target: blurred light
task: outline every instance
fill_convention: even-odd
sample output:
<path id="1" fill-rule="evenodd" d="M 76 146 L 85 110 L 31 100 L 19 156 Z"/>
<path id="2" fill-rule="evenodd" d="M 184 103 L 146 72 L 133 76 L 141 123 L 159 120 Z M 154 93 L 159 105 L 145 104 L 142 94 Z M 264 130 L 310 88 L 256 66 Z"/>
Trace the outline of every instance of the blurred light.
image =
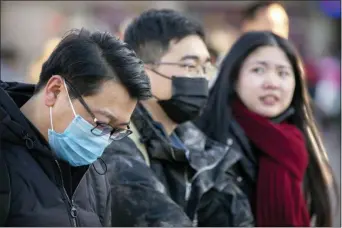
<path id="1" fill-rule="evenodd" d="M 329 17 L 336 18 L 341 18 L 341 1 L 339 0 L 322 0 L 318 3 L 320 3 L 320 8 L 324 13 L 326 15 Z"/>
<path id="2" fill-rule="evenodd" d="M 268 12 L 270 16 L 276 23 L 283 24 L 287 16 L 286 12 L 282 6 L 278 4 L 273 4 L 268 8 Z"/>
<path id="3" fill-rule="evenodd" d="M 128 17 L 126 18 L 120 23 L 119 28 L 118 34 L 117 34 L 121 40 L 124 40 L 124 34 L 129 25 L 131 24 L 134 18 Z"/>
<path id="4" fill-rule="evenodd" d="M 283 37 L 288 38 L 289 29 L 288 24 L 288 16 L 285 10 L 282 5 L 275 3 L 273 4 L 272 4 L 268 7 L 267 12 L 272 22 L 272 31 L 277 34 Z"/>

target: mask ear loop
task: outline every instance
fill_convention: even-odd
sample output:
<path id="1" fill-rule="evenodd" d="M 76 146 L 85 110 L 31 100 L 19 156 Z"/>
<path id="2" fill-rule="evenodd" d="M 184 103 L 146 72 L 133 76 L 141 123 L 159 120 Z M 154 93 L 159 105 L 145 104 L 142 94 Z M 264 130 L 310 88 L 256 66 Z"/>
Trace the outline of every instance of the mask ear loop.
<path id="1" fill-rule="evenodd" d="M 159 76 L 169 80 L 171 80 L 173 79 L 169 77 L 161 73 L 160 73 L 157 71 L 151 68 L 149 68 L 145 66 L 146 68 L 147 69 L 155 73 Z M 156 96 L 153 94 L 152 93 L 152 97 L 158 101 L 162 100 L 160 99 Z"/>
<path id="2" fill-rule="evenodd" d="M 70 97 L 68 90 L 68 88 L 66 84 L 65 80 L 63 80 L 64 84 L 68 97 L 69 102 L 71 106 L 74 116 L 76 117 L 76 112 L 75 111 L 72 103 Z"/>
<path id="3" fill-rule="evenodd" d="M 52 116 L 52 108 L 50 105 L 49 109 L 50 113 L 50 123 L 52 131 L 54 131 L 53 123 Z"/>
<path id="4" fill-rule="evenodd" d="M 172 80 L 172 78 L 161 73 L 153 69 L 149 68 L 145 66 L 146 68 L 147 69 L 157 74 L 157 75 L 169 80 Z"/>

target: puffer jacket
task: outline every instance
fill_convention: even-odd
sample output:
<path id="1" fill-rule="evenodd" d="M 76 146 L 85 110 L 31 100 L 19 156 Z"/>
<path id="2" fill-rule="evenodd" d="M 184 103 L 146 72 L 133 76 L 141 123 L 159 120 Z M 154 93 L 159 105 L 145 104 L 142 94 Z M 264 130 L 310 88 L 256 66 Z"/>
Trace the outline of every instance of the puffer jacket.
<path id="1" fill-rule="evenodd" d="M 141 136 L 140 140 L 146 147 L 153 172 L 147 171 L 148 167 L 143 163 L 143 159 L 134 143 L 130 140 L 117 142 L 109 147 L 110 154 L 115 154 L 118 149 L 122 157 L 129 155 L 144 164 L 145 170 L 135 168 L 133 164 L 124 171 L 110 168 L 108 174 L 113 176 L 113 169 L 116 173 L 115 178 L 111 178 L 114 184 L 120 178 L 120 184 L 124 182 L 134 186 L 134 181 L 149 183 L 149 188 L 159 188 L 160 192 L 164 194 L 168 202 L 175 202 L 191 221 L 192 225 L 205 226 L 246 226 L 253 226 L 254 222 L 247 195 L 240 188 L 240 184 L 233 173 L 235 168 L 243 156 L 237 151 L 233 142 L 229 140 L 229 145 L 224 145 L 210 140 L 190 122 L 182 125 L 177 129 L 176 133 L 189 151 L 186 151 L 172 145 L 169 138 L 161 130 L 156 128 L 149 113 L 139 104 L 132 116 L 132 121 Z M 131 195 L 131 198 L 146 198 L 145 204 L 153 204 L 154 211 L 158 211 L 156 216 L 144 213 L 145 218 L 152 217 L 156 220 L 164 221 L 169 213 L 169 207 L 165 206 L 164 201 L 150 196 L 147 190 L 145 191 L 137 191 L 135 196 Z M 137 201 L 131 199 L 130 208 L 125 208 L 127 214 L 134 218 L 133 211 L 138 215 L 145 209 Z M 119 157 L 105 160 L 108 166 L 117 166 Z M 176 217 L 168 219 L 168 224 L 177 224 Z M 140 223 L 130 224 L 143 226 L 149 222 L 145 221 Z M 113 197 L 121 198 L 120 193 Z"/>
<path id="2" fill-rule="evenodd" d="M 82 226 L 110 226 L 110 220 L 110 190 L 108 181 L 105 175 L 99 175 L 105 171 L 101 162 L 97 161 L 92 165 L 74 168 L 64 162 L 57 160 L 50 149 L 48 144 L 38 131 L 25 117 L 19 109 L 33 95 L 34 86 L 25 84 L 0 82 L 0 141 L 2 181 L 1 185 L 10 184 L 6 189 L 11 191 L 0 192 L 1 199 L 5 201 L 9 196 L 9 206 L 1 201 L 1 207 L 10 207 L 0 210 L 3 218 L 7 214 L 4 226 L 33 226 L 45 227 L 50 226 L 59 227 Z M 4 182 L 6 175 L 10 181 Z"/>
<path id="3" fill-rule="evenodd" d="M 176 204 L 166 193 L 166 189 L 153 172 L 146 164 L 143 157 L 134 143 L 130 138 L 125 138 L 119 141 L 114 141 L 105 151 L 102 157 L 107 166 L 107 174 L 112 187 L 112 219 L 111 223 L 113 227 L 136 227 L 140 226 L 145 227 L 187 227 L 192 226 L 191 221 L 183 211 L 181 207 Z"/>

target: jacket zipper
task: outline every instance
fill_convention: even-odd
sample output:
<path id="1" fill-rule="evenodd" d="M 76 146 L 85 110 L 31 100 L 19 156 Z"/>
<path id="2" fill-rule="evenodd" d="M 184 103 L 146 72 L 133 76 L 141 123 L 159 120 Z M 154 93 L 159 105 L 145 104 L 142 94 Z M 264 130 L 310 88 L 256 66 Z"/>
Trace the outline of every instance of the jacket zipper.
<path id="1" fill-rule="evenodd" d="M 184 177 L 186 186 L 185 193 L 185 202 L 187 208 L 188 205 L 188 201 L 190 197 L 192 185 L 192 182 L 189 181 L 188 172 L 187 167 L 184 173 Z M 197 212 L 196 214 L 195 212 L 194 217 L 192 221 L 192 225 L 193 227 L 197 227 L 198 225 Z"/>
<path id="2" fill-rule="evenodd" d="M 186 185 L 185 188 L 185 199 L 186 203 L 187 203 L 190 197 L 191 189 L 191 182 L 189 181 L 187 168 L 186 168 L 184 173 L 185 185 Z"/>
<path id="3" fill-rule="evenodd" d="M 188 175 L 187 168 L 185 168 L 184 176 L 185 184 L 185 195 L 184 197 L 186 205 L 188 201 L 190 196 L 191 190 L 191 183 L 189 181 Z M 170 148 L 172 157 L 176 160 L 173 148 L 171 146 Z"/>
<path id="4" fill-rule="evenodd" d="M 185 203 L 187 203 L 189 199 L 191 191 L 191 183 L 189 182 L 187 168 L 185 168 L 184 176 L 185 184 L 186 185 L 185 188 L 185 195 L 184 200 L 185 198 Z M 173 148 L 171 147 L 170 146 L 171 153 L 173 158 L 176 160 Z"/>
<path id="5" fill-rule="evenodd" d="M 56 163 L 58 167 L 60 174 L 62 184 L 62 188 L 65 195 L 69 203 L 70 209 L 70 213 L 72 220 L 73 226 L 76 227 L 77 227 L 77 219 L 76 221 L 77 215 L 77 210 L 74 204 L 74 201 L 70 199 L 64 187 L 64 183 L 61 169 L 59 164 L 57 160 L 55 160 Z"/>

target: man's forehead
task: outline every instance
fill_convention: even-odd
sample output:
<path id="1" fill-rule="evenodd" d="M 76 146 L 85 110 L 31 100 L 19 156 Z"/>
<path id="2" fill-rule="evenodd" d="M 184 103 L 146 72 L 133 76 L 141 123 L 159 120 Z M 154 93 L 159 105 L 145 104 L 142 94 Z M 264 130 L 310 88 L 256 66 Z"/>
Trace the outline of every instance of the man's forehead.
<path id="1" fill-rule="evenodd" d="M 202 39 L 198 36 L 194 35 L 192 35 L 184 38 L 180 40 L 171 40 L 169 50 L 166 56 L 168 56 L 180 59 L 186 56 L 189 56 L 198 57 L 200 61 L 205 61 L 210 57 L 208 49 L 206 45 Z"/>
<path id="2" fill-rule="evenodd" d="M 137 101 L 136 99 L 131 97 L 124 85 L 118 82 L 114 81 L 106 81 L 102 86 L 101 91 L 96 94 L 92 96 L 85 97 L 86 101 L 90 107 L 95 113 L 96 116 L 98 116 L 97 114 L 108 117 L 113 123 L 125 123 L 129 122 L 129 119 L 132 112 L 136 105 Z"/>

